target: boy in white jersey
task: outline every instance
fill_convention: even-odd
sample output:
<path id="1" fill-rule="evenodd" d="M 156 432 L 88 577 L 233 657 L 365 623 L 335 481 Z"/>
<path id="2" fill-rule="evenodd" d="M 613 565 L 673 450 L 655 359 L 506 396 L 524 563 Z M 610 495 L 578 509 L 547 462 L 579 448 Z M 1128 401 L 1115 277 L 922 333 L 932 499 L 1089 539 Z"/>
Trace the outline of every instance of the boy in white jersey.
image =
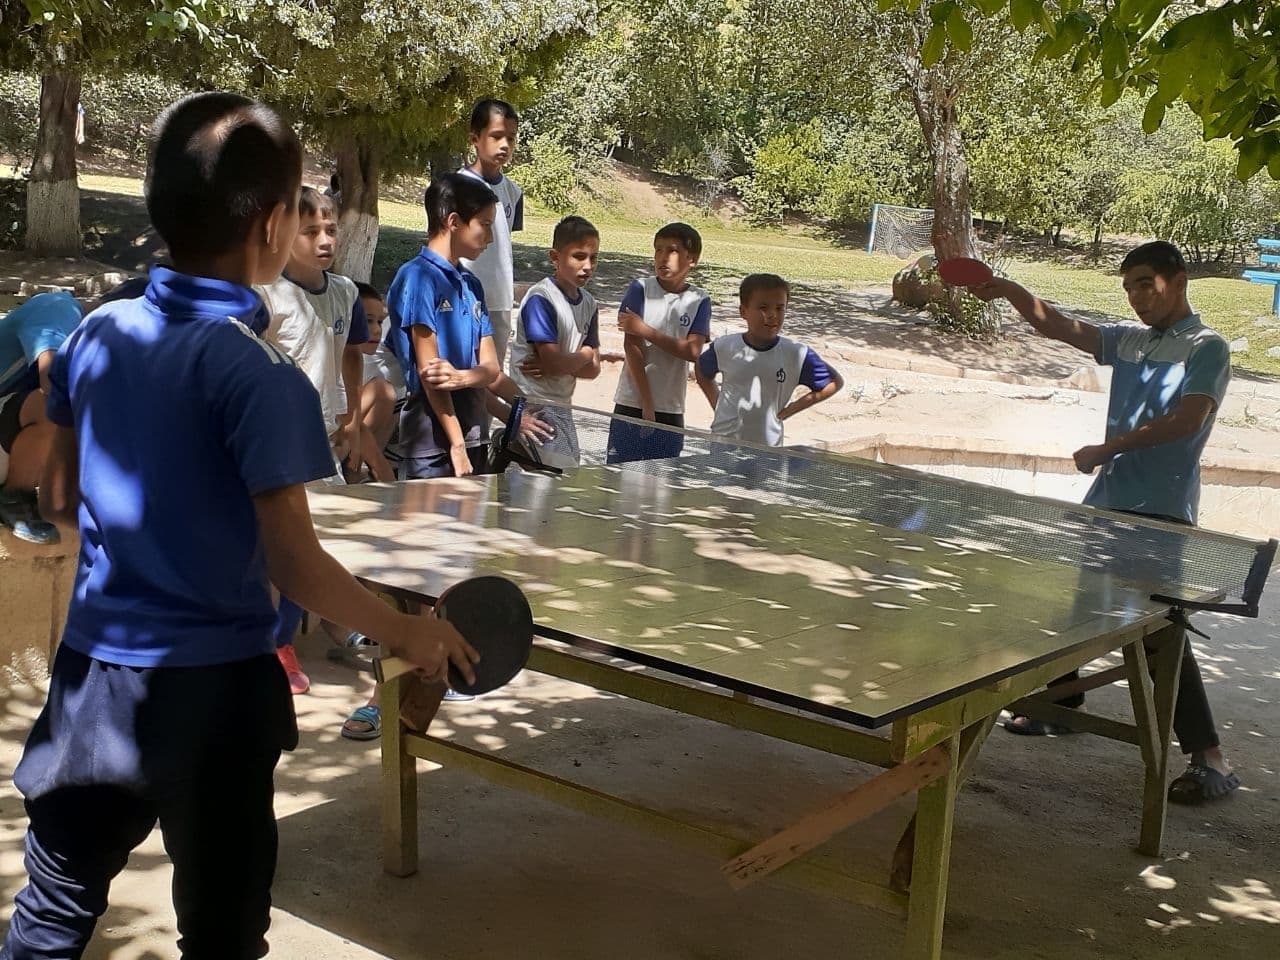
<path id="1" fill-rule="evenodd" d="M 686 282 L 700 258 L 703 243 L 698 232 L 686 223 L 671 223 L 661 228 L 654 237 L 654 276 L 632 282 L 622 300 L 617 327 L 625 333 L 624 349 L 626 360 L 615 395 L 614 413 L 683 429 L 689 364 L 696 361 L 710 337 L 711 302 L 708 293 Z M 648 429 L 617 419 L 611 423 L 608 447 L 609 463 L 678 456 L 683 446 L 682 433 Z"/>
<path id="2" fill-rule="evenodd" d="M 519 117 L 515 109 L 505 101 L 485 98 L 476 104 L 471 114 L 469 140 L 475 154 L 474 162 L 459 172 L 484 182 L 498 199 L 498 211 L 494 221 L 492 242 L 476 257 L 459 262 L 480 280 L 493 332 L 494 343 L 500 368 L 505 363 L 508 344 L 512 331 L 512 310 L 515 298 L 512 234 L 523 229 L 524 202 L 521 188 L 502 173 L 512 160 L 517 141 Z"/>
<path id="3" fill-rule="evenodd" d="M 711 431 L 718 435 L 775 446 L 783 444 L 785 419 L 833 396 L 843 385 L 842 377 L 809 347 L 780 336 L 789 300 L 789 286 L 783 278 L 770 274 L 752 274 L 740 283 L 740 314 L 747 324 L 747 332 L 717 338 L 699 357 L 695 370 L 698 381 L 715 410 Z M 798 384 L 812 391 L 793 401 L 789 400 Z M 719 389 L 713 381 L 717 373 L 721 378 Z"/>
<path id="4" fill-rule="evenodd" d="M 300 225 L 283 275 L 271 285 L 255 287 L 270 317 L 263 338 L 278 346 L 306 375 L 319 394 L 321 409 L 335 462 L 354 475 L 362 465 L 362 427 L 361 394 L 363 363 L 361 346 L 369 340 L 367 319 L 353 280 L 328 272 L 336 252 L 337 218 L 333 199 L 310 187 L 302 187 L 299 203 Z M 278 658 L 285 669 L 293 694 L 307 693 L 309 681 L 299 662 L 292 642 L 303 618 L 303 610 L 286 597 L 281 596 L 275 633 Z M 334 480 L 342 483 L 341 473 Z"/>
<path id="5" fill-rule="evenodd" d="M 601 366 L 599 346 L 598 310 L 594 297 L 584 289 L 596 270 L 600 243 L 599 231 L 581 216 L 567 216 L 555 226 L 550 257 L 555 273 L 532 286 L 522 301 L 511 345 L 509 375 L 517 390 L 528 399 L 542 421 L 550 424 L 555 434 L 539 446 L 545 463 L 562 466 L 577 464 L 580 452 L 569 408 L 577 380 L 598 378 Z"/>

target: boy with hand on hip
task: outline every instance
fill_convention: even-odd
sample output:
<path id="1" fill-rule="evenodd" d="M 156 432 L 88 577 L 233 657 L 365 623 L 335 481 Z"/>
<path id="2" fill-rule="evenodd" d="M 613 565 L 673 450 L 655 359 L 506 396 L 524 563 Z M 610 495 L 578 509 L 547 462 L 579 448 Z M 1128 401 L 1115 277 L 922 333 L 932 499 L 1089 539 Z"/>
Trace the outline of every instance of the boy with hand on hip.
<path id="1" fill-rule="evenodd" d="M 711 300 L 706 292 L 689 284 L 687 279 L 701 257 L 702 245 L 700 234 L 689 224 L 671 223 L 661 228 L 654 237 L 654 276 L 634 281 L 624 295 L 619 312 L 618 326 L 624 333 L 625 364 L 616 390 L 614 413 L 683 429 L 689 365 L 697 360 L 710 336 Z M 615 419 L 610 426 L 608 462 L 677 457 L 683 447 L 683 434 L 672 431 L 657 431 Z"/>
<path id="2" fill-rule="evenodd" d="M 249 328 L 263 308 L 251 285 L 273 283 L 288 257 L 297 228 L 302 149 L 297 137 L 268 107 L 239 96 L 209 92 L 169 106 L 156 122 L 146 178 L 147 208 L 174 266 L 153 268 L 144 297 L 113 301 L 90 314 L 60 349 L 51 371 L 48 413 L 57 430 L 39 494 L 45 517 L 79 528 L 82 550 L 65 631 L 52 667 L 49 693 L 14 775 L 30 821 L 25 848 L 28 883 L 18 894 L 2 954 L 11 960 L 81 956 L 107 903 L 110 884 L 158 821 L 171 861 L 180 953 L 185 957 L 254 960 L 265 955 L 277 846 L 272 777 L 281 752 L 297 745 L 297 731 L 288 685 L 274 651 L 271 583 L 323 616 L 366 633 L 443 683 L 450 662 L 469 675 L 476 654 L 446 621 L 398 614 L 364 588 L 321 548 L 312 526 L 304 483 L 331 475 L 334 465 L 316 390 L 292 362 Z"/>
<path id="3" fill-rule="evenodd" d="M 790 294 L 788 282 L 773 274 L 753 274 L 741 281 L 739 311 L 747 326 L 746 332 L 717 338 L 700 356 L 694 371 L 715 412 L 710 431 L 721 436 L 774 446 L 784 443 L 784 422 L 796 414 L 830 398 L 844 386 L 840 374 L 809 347 L 781 336 Z M 806 386 L 810 391 L 794 401 L 790 399 L 797 386 Z M 722 378 L 719 388 L 713 381 L 718 374 Z"/>
<path id="4" fill-rule="evenodd" d="M 515 109 L 506 101 L 485 98 L 475 105 L 471 114 L 469 140 L 475 154 L 474 162 L 459 172 L 485 184 L 495 195 L 497 207 L 490 244 L 476 255 L 460 258 L 461 266 L 476 276 L 481 284 L 493 332 L 494 346 L 500 369 L 504 363 L 512 330 L 512 316 L 515 294 L 512 234 L 523 229 L 524 202 L 522 189 L 502 172 L 511 162 L 517 143 L 519 118 Z"/>

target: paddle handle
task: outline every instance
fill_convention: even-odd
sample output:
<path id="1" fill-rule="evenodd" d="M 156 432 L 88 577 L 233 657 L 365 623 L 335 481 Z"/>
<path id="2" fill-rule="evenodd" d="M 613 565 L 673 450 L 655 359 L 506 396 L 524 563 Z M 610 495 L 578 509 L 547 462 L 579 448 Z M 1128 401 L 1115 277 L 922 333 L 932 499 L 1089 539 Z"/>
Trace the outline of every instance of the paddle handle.
<path id="1" fill-rule="evenodd" d="M 378 683 L 388 682 L 416 669 L 414 665 L 408 661 L 395 656 L 386 656 L 373 660 L 375 676 Z"/>

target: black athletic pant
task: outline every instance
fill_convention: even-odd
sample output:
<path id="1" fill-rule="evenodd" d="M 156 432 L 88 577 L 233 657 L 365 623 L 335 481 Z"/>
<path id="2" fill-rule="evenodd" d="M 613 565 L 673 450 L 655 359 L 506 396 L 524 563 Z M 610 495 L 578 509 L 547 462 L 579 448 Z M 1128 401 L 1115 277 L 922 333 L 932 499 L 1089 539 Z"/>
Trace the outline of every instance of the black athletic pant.
<path id="1" fill-rule="evenodd" d="M 80 958 L 107 906 L 110 884 L 158 821 L 174 873 L 172 893 L 184 960 L 255 960 L 266 955 L 271 889 L 277 854 L 273 775 L 281 750 L 295 746 L 297 734 L 287 680 L 274 654 L 218 666 L 138 669 L 105 664 L 63 647 L 55 660 L 49 700 L 35 726 L 14 780 L 24 794 L 30 823 L 24 852 L 29 884 L 16 896 L 14 913 L 2 953 L 9 960 Z"/>

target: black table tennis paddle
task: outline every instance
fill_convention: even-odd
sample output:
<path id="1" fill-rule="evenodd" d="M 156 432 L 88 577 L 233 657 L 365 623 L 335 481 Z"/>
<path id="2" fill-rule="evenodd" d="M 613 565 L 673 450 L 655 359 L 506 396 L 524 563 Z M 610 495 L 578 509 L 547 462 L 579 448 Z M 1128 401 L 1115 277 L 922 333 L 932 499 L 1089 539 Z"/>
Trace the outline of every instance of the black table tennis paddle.
<path id="1" fill-rule="evenodd" d="M 532 613 L 527 600 L 518 586 L 506 578 L 495 576 L 483 576 L 461 581 L 448 589 L 436 601 L 432 614 L 449 621 L 480 655 L 480 661 L 473 665 L 476 681 L 470 685 L 452 662 L 448 667 L 449 686 L 457 692 L 472 695 L 487 693 L 510 682 L 526 664 L 533 637 Z M 398 657 L 385 657 L 374 661 L 377 682 L 386 682 L 415 669 L 414 665 Z"/>

